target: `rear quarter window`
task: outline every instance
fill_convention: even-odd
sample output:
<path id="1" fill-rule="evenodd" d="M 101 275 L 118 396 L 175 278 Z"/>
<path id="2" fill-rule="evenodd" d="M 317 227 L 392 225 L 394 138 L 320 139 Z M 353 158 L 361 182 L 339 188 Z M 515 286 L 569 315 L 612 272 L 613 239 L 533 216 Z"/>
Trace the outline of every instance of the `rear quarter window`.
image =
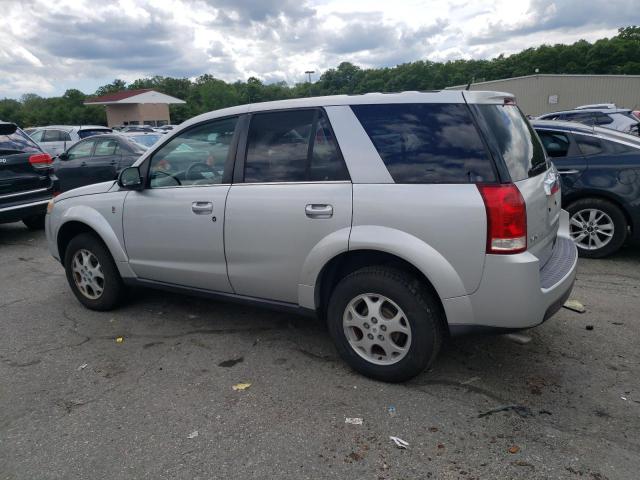
<path id="1" fill-rule="evenodd" d="M 352 105 L 352 109 L 380 155 L 395 183 L 460 183 L 493 182 L 497 179 L 492 163 L 466 104 L 425 104 L 392 104 Z"/>
<path id="2" fill-rule="evenodd" d="M 520 181 L 537 175 L 547 170 L 546 156 L 541 142 L 531 126 L 517 106 L 513 105 L 487 104 L 475 104 L 470 107 L 475 114 L 479 125 L 495 157 L 501 158 L 505 165 L 513 182 Z"/>

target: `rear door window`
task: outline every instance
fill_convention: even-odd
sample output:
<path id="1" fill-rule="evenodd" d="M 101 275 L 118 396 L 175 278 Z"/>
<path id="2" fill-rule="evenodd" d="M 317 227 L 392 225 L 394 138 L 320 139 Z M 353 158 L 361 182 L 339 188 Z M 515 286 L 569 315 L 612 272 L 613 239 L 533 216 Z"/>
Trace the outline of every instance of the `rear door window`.
<path id="1" fill-rule="evenodd" d="M 585 135 L 574 134 L 577 144 L 583 155 L 594 155 L 602 153 L 604 149 L 599 138 Z"/>
<path id="2" fill-rule="evenodd" d="M 77 144 L 70 148 L 67 153 L 68 160 L 73 160 L 79 158 L 90 157 L 91 153 L 94 143 L 93 141 L 85 141 Z"/>
<path id="3" fill-rule="evenodd" d="M 512 181 L 517 182 L 544 172 L 547 168 L 546 156 L 542 144 L 529 123 L 516 105 L 484 104 L 475 104 L 470 107 L 476 115 L 479 125 L 494 155 L 501 158 L 506 166 Z"/>
<path id="4" fill-rule="evenodd" d="M 58 130 L 45 130 L 43 137 L 43 142 L 61 142 L 66 141 L 63 134 L 65 133 Z"/>
<path id="5" fill-rule="evenodd" d="M 490 159 L 466 104 L 421 104 L 391 104 L 351 105 L 352 109 L 380 155 L 395 183 L 459 183 L 492 182 L 497 179 Z"/>
<path id="6" fill-rule="evenodd" d="M 244 182 L 249 183 L 321 181 L 349 180 L 345 165 L 328 122 L 319 109 L 305 109 L 253 114 L 248 134 L 244 174 Z"/>
<path id="7" fill-rule="evenodd" d="M 96 140 L 96 145 L 94 153 L 94 156 L 112 156 L 117 154 L 119 149 L 119 144 L 117 140 L 113 139 L 105 139 L 103 140 Z"/>

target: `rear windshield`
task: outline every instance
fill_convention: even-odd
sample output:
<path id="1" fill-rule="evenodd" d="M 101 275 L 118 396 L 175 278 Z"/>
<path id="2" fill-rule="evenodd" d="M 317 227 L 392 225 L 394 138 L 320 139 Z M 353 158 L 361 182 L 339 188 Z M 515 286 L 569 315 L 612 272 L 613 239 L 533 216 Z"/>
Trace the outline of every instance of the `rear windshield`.
<path id="1" fill-rule="evenodd" d="M 492 182 L 497 179 L 493 166 L 466 104 L 421 104 L 392 104 L 352 105 L 352 109 L 380 155 L 395 183 L 461 183 Z"/>
<path id="2" fill-rule="evenodd" d="M 113 133 L 112 132 L 112 131 L 108 129 L 83 129 L 78 132 L 79 137 L 82 139 L 86 138 L 90 136 Z"/>
<path id="3" fill-rule="evenodd" d="M 485 136 L 493 154 L 503 160 L 513 183 L 539 174 L 547 170 L 546 158 L 542 144 L 531 126 L 517 106 L 513 105 L 483 104 L 475 104 L 470 106 L 476 115 L 479 125 Z"/>
<path id="4" fill-rule="evenodd" d="M 0 134 L 0 154 L 25 153 L 41 152 L 41 151 L 31 138 L 26 135 L 25 133 L 18 129 L 14 133 L 6 135 Z"/>

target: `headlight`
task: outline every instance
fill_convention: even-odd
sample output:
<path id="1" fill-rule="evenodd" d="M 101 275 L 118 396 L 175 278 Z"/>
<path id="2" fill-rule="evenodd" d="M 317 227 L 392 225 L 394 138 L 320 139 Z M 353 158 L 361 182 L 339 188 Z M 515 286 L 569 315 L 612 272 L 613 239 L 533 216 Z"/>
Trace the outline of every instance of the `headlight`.
<path id="1" fill-rule="evenodd" d="M 47 207 L 47 214 L 50 214 L 52 211 L 54 207 L 54 200 L 53 198 L 48 202 Z"/>

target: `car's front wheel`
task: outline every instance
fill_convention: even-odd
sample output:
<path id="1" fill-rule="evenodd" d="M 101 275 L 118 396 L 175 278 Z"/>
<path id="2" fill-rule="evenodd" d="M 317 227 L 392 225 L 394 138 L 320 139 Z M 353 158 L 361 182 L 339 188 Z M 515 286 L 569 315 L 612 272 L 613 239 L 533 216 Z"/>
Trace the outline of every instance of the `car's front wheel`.
<path id="1" fill-rule="evenodd" d="M 84 233 L 72 238 L 67 247 L 64 261 L 67 280 L 74 294 L 81 303 L 89 309 L 102 311 L 114 309 L 120 303 L 124 290 L 123 282 L 111 255 L 102 241 L 92 234 Z"/>
<path id="2" fill-rule="evenodd" d="M 598 198 L 583 198 L 569 205 L 567 209 L 570 215 L 570 234 L 577 246 L 580 255 L 589 258 L 601 258 L 616 252 L 623 244 L 627 235 L 627 223 L 623 212 L 614 204 L 606 200 Z"/>
<path id="3" fill-rule="evenodd" d="M 385 267 L 366 267 L 349 274 L 339 282 L 332 293 L 327 311 L 327 318 L 329 330 L 341 357 L 355 370 L 374 379 L 392 382 L 405 381 L 419 374 L 435 359 L 443 339 L 443 323 L 439 307 L 430 291 L 416 278 L 403 271 Z"/>

